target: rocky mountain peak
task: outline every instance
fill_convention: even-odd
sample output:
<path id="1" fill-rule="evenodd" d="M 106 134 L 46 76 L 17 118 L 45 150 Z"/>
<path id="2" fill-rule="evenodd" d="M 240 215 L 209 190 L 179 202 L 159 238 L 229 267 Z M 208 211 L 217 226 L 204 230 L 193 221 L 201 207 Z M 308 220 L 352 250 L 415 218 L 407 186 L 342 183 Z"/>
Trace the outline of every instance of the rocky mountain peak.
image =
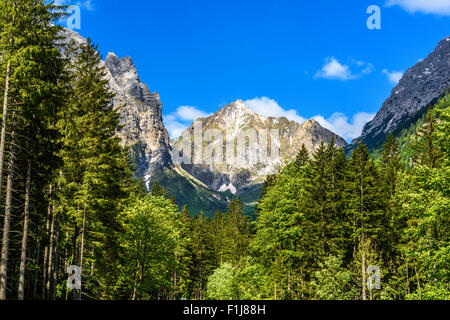
<path id="1" fill-rule="evenodd" d="M 237 149 L 237 144 L 242 142 L 241 138 L 249 135 L 255 139 L 251 142 L 252 148 L 256 148 L 258 156 L 257 162 L 252 163 L 245 161 L 232 163 L 226 162 L 223 153 L 222 160 L 215 163 L 194 164 L 193 157 L 190 164 L 178 163 L 184 170 L 213 190 L 220 192 L 231 189 L 233 194 L 251 186 L 263 182 L 267 175 L 276 173 L 282 164 L 293 160 L 303 144 L 311 153 L 321 142 L 330 143 L 334 137 L 336 145 L 343 147 L 347 145 L 345 140 L 323 127 L 316 121 L 312 119 L 300 124 L 282 117 L 262 117 L 247 107 L 242 100 L 237 100 L 221 109 L 209 117 L 201 119 L 203 130 L 214 129 L 222 132 L 221 141 L 203 141 L 202 147 L 204 152 L 210 152 L 210 147 L 223 145 L 224 151 L 230 143 Z M 183 139 L 192 139 L 196 126 L 192 124 L 183 134 L 181 138 L 171 141 L 174 149 L 187 145 Z M 278 156 L 266 155 L 268 146 L 278 149 Z"/>
<path id="2" fill-rule="evenodd" d="M 219 117 L 224 118 L 224 120 L 229 121 L 238 121 L 238 120 L 243 118 L 244 117 L 253 117 L 257 116 L 255 112 L 254 112 L 249 108 L 248 108 L 242 100 L 236 100 L 236 101 L 229 104 L 224 107 L 215 113 L 216 118 Z"/>
<path id="3" fill-rule="evenodd" d="M 137 99 L 145 105 L 149 106 L 151 105 L 157 107 L 157 113 L 162 115 L 162 106 L 157 102 L 159 99 L 159 95 L 151 93 L 146 84 L 142 83 L 137 70 L 133 61 L 129 56 L 120 59 L 113 53 L 109 53 L 105 61 L 106 66 L 110 72 L 115 82 L 129 95 Z"/>
<path id="4" fill-rule="evenodd" d="M 399 82 L 392 91 L 390 97 L 385 101 L 373 120 L 365 125 L 361 137 L 352 142 L 352 146 L 356 145 L 358 141 L 362 141 L 367 144 L 370 148 L 377 148 L 383 143 L 385 138 L 388 133 L 396 133 L 418 119 L 428 107 L 436 102 L 450 86 L 450 36 L 440 41 L 434 51 L 430 53 L 428 57 L 407 70 Z"/>
<path id="5" fill-rule="evenodd" d="M 118 57 L 115 53 L 111 52 L 109 52 L 106 59 L 105 58 L 105 62 L 113 77 L 115 78 L 126 73 L 133 74 L 135 79 L 139 79 L 136 68 L 133 61 L 132 61 L 131 57 L 127 56 L 120 59 Z"/>
<path id="6" fill-rule="evenodd" d="M 320 124 L 315 120 L 314 119 L 310 119 L 301 124 L 301 126 L 306 129 L 314 128 L 318 128 L 318 127 L 322 128 Z"/>
<path id="7" fill-rule="evenodd" d="M 121 139 L 122 145 L 130 147 L 136 167 L 135 177 L 144 179 L 148 186 L 153 173 L 157 170 L 169 168 L 173 166 L 170 154 L 170 145 L 168 133 L 162 122 L 162 105 L 159 94 L 150 92 L 149 88 L 141 80 L 133 60 L 127 56 L 120 59 L 117 55 L 111 52 L 101 65 L 106 67 L 107 71 L 106 77 L 109 81 L 109 86 L 115 94 L 112 106 L 120 111 L 120 124 L 122 128 L 117 134 Z M 87 40 L 77 33 L 68 29 L 64 29 L 63 34 L 64 42 L 69 43 L 73 41 L 81 45 L 87 44 Z"/>

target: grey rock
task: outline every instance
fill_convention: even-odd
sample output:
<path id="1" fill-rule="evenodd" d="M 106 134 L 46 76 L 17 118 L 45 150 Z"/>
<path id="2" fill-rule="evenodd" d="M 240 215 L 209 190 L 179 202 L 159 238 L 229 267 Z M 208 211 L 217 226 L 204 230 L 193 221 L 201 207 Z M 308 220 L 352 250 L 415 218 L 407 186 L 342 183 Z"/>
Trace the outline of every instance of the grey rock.
<path id="1" fill-rule="evenodd" d="M 393 90 L 389 98 L 385 101 L 373 120 L 365 125 L 361 136 L 352 142 L 352 146 L 356 146 L 357 142 L 362 141 L 372 148 L 376 148 L 381 144 L 388 133 L 395 133 L 423 114 L 427 107 L 435 103 L 445 92 L 450 86 L 450 36 L 441 41 L 433 52 L 425 59 L 407 70 L 397 85 Z"/>
<path id="2" fill-rule="evenodd" d="M 151 93 L 146 84 L 142 83 L 132 59 L 128 56 L 120 59 L 113 53 L 109 53 L 106 59 L 102 64 L 106 67 L 107 71 L 106 77 L 109 81 L 109 85 L 115 96 L 112 102 L 112 107 L 120 112 L 120 129 L 117 134 L 121 139 L 122 145 L 131 149 L 132 157 L 136 166 L 135 178 L 143 178 L 148 187 L 153 172 L 172 168 L 173 164 L 171 159 L 169 135 L 162 122 L 162 104 L 158 93 Z M 84 44 L 88 41 L 77 33 L 65 28 L 63 42 L 68 43 L 72 41 L 78 44 Z"/>
<path id="3" fill-rule="evenodd" d="M 185 143 L 184 138 L 194 142 L 194 123 L 180 137 L 171 141 L 175 153 L 184 146 L 191 145 L 191 164 L 186 164 L 179 160 L 176 165 L 180 166 L 187 172 L 213 190 L 220 192 L 229 190 L 233 193 L 238 193 L 254 185 L 261 184 L 268 175 L 277 173 L 283 165 L 295 159 L 303 144 L 311 154 L 322 142 L 329 144 L 334 139 L 336 145 L 344 148 L 347 144 L 344 139 L 324 128 L 316 120 L 309 120 L 301 124 L 283 117 L 263 117 L 250 110 L 242 101 L 238 100 L 226 106 L 207 118 L 197 120 L 202 122 L 203 134 L 207 129 L 218 130 L 221 134 L 223 145 L 223 160 L 212 164 L 195 164 L 193 144 Z M 230 141 L 235 144 L 237 139 L 245 134 L 250 129 L 257 133 L 257 153 L 267 154 L 262 148 L 275 144 L 279 145 L 279 159 L 268 156 L 259 157 L 255 164 L 248 161 L 237 161 L 231 164 L 226 161 L 226 142 Z M 201 153 L 205 155 L 205 149 L 212 145 L 209 141 L 203 141 Z M 272 130 L 278 130 L 278 138 L 272 135 Z M 267 137 L 263 138 L 262 132 L 267 132 Z M 234 151 L 236 158 L 238 152 Z"/>

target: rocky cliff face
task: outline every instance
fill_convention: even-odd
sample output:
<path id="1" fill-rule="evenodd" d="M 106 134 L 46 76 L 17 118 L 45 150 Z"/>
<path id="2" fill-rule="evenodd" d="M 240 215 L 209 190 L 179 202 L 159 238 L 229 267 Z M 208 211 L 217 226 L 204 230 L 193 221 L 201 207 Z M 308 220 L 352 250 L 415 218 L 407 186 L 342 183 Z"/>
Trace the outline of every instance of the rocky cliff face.
<path id="1" fill-rule="evenodd" d="M 120 123 L 123 127 L 118 133 L 123 145 L 131 147 L 137 168 L 136 176 L 143 177 L 148 185 L 153 172 L 159 169 L 170 168 L 172 165 L 170 154 L 170 147 L 169 136 L 167 131 L 163 124 L 162 117 L 162 104 L 158 93 L 151 93 L 147 86 L 141 82 L 134 64 L 130 57 L 125 57 L 120 59 L 113 53 L 109 53 L 105 61 L 105 64 L 111 75 L 110 83 L 116 95 L 114 99 L 114 108 L 120 109 Z"/>
<path id="2" fill-rule="evenodd" d="M 202 210 L 207 214 L 213 214 L 217 210 L 224 210 L 234 194 L 239 194 L 245 203 L 245 212 L 252 212 L 260 190 L 260 185 L 269 174 L 276 173 L 283 164 L 294 159 L 303 143 L 309 151 L 313 151 L 321 142 L 328 143 L 334 138 L 337 145 L 342 147 L 347 144 L 345 140 L 320 126 L 316 121 L 310 120 L 302 124 L 284 118 L 262 117 L 252 111 L 239 100 L 221 109 L 208 118 L 202 119 L 202 134 L 209 129 L 215 130 L 215 136 L 222 135 L 224 143 L 220 148 L 215 148 L 212 154 L 221 149 L 226 156 L 226 141 L 237 141 L 232 149 L 236 154 L 236 162 L 205 165 L 174 163 L 172 148 L 176 149 L 186 140 L 179 138 L 170 142 L 168 133 L 162 122 L 162 105 L 158 93 L 151 93 L 148 87 L 140 80 L 136 67 L 130 57 L 119 58 L 113 53 L 109 53 L 102 65 L 106 66 L 110 89 L 116 94 L 111 104 L 120 112 L 120 122 L 122 129 L 117 133 L 123 145 L 131 148 L 133 159 L 136 166 L 135 176 L 144 179 L 148 187 L 157 180 L 174 196 L 180 206 L 187 204 L 194 214 Z M 256 162 L 249 162 L 249 153 L 238 148 L 238 140 L 251 132 L 255 133 L 256 140 L 243 139 L 244 150 L 248 150 L 251 145 L 259 156 Z M 64 35 L 66 43 L 74 41 L 80 45 L 88 42 L 77 33 L 66 29 Z M 205 136 L 200 149 L 202 154 L 212 146 Z M 185 138 L 194 135 L 194 124 L 182 134 Z M 270 151 L 274 147 L 279 147 L 279 157 Z M 240 161 L 238 155 L 244 156 Z"/>
<path id="3" fill-rule="evenodd" d="M 425 59 L 406 71 L 399 83 L 392 91 L 391 95 L 383 104 L 381 108 L 373 120 L 365 125 L 361 137 L 355 140 L 351 145 L 356 145 L 357 142 L 361 140 L 372 148 L 378 147 L 384 140 L 388 133 L 395 133 L 416 120 L 427 108 L 439 99 L 450 86 L 450 36 L 441 41 L 433 52 Z"/>
<path id="4" fill-rule="evenodd" d="M 196 144 L 202 146 L 197 153 L 194 144 L 196 131 L 200 126 L 193 124 L 183 133 L 181 137 L 173 141 L 174 152 L 180 152 L 184 153 L 187 145 L 191 148 L 190 164 L 181 159 L 175 160 L 183 169 L 215 191 L 222 192 L 229 190 L 233 193 L 238 193 L 252 185 L 263 182 L 267 175 L 276 173 L 283 164 L 294 159 L 303 144 L 311 152 L 322 142 L 329 144 L 334 137 L 336 145 L 343 147 L 347 145 L 346 141 L 323 127 L 316 121 L 310 120 L 302 124 L 283 118 L 263 117 L 250 110 L 242 101 L 238 100 L 223 108 L 210 117 L 199 119 L 195 122 L 200 123 L 204 140 Z M 203 157 L 202 161 L 195 161 L 200 153 Z M 209 154 L 213 156 L 209 160 L 204 156 Z"/>
<path id="5" fill-rule="evenodd" d="M 148 186 L 155 171 L 163 171 L 173 166 L 170 154 L 170 145 L 169 136 L 162 120 L 162 104 L 158 93 L 151 93 L 146 84 L 141 82 L 136 68 L 131 58 L 127 57 L 120 59 L 113 53 L 109 53 L 103 64 L 107 70 L 106 76 L 109 81 L 109 85 L 115 96 L 112 102 L 114 109 L 118 109 L 120 114 L 120 124 L 122 128 L 117 134 L 121 139 L 122 145 L 130 148 L 136 168 L 135 177 L 143 178 Z M 77 45 L 86 44 L 87 40 L 77 33 L 65 28 L 63 42 L 68 43 L 74 41 Z"/>

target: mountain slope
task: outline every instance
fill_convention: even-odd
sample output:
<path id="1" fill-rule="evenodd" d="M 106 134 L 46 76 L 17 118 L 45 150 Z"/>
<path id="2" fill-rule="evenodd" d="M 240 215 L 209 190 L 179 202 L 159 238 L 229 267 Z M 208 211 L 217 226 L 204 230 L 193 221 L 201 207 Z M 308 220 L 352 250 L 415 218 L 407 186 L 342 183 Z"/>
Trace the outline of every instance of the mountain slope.
<path id="1" fill-rule="evenodd" d="M 207 118 L 198 119 L 183 133 L 181 137 L 171 142 L 175 152 L 186 152 L 186 148 L 190 147 L 190 157 L 188 162 L 183 159 L 172 159 L 181 167 L 213 190 L 220 192 L 229 190 L 234 194 L 239 194 L 255 185 L 262 183 L 268 175 L 276 173 L 282 165 L 294 159 L 303 144 L 311 152 L 322 142 L 329 144 L 334 137 L 336 145 L 343 147 L 347 145 L 345 140 L 319 125 L 315 120 L 309 120 L 302 124 L 284 118 L 264 117 L 257 114 L 248 108 L 242 101 L 238 100 L 226 106 Z M 192 147 L 196 132 L 196 123 L 200 123 L 204 138 L 201 142 L 201 150 L 197 151 Z M 202 163 L 195 160 L 200 155 L 210 154 L 214 149 L 213 163 L 208 163 L 205 159 Z M 254 161 L 251 161 L 250 149 L 254 150 L 255 156 Z M 274 148 L 280 149 L 274 153 L 268 151 Z M 215 138 L 213 144 L 210 140 L 211 136 Z M 233 160 L 229 161 L 230 153 Z M 208 129 L 212 134 L 207 135 Z M 244 140 L 247 135 L 248 141 Z"/>
<path id="2" fill-rule="evenodd" d="M 170 147 L 169 136 L 167 131 L 163 124 L 162 115 L 162 104 L 158 93 L 151 93 L 147 86 L 141 82 L 134 64 L 130 57 L 125 57 L 120 59 L 113 53 L 109 53 L 105 61 L 105 64 L 111 75 L 112 88 L 116 95 L 114 99 L 114 108 L 119 109 L 120 113 L 120 125 L 124 127 L 117 133 L 124 145 L 131 148 L 136 167 L 136 176 L 144 179 L 147 185 L 149 184 L 154 171 L 166 169 L 173 166 L 170 155 Z"/>
<path id="3" fill-rule="evenodd" d="M 112 102 L 112 108 L 119 110 L 121 129 L 117 132 L 123 146 L 130 148 L 133 161 L 136 167 L 135 177 L 143 179 L 148 187 L 154 171 L 169 169 L 173 167 L 170 154 L 170 147 L 169 136 L 162 120 L 162 104 L 158 93 L 151 93 L 147 86 L 141 82 L 136 68 L 131 58 L 127 57 L 120 59 L 113 53 L 109 53 L 105 61 L 100 64 L 106 67 L 106 77 L 115 96 Z M 68 43 L 73 42 L 79 45 L 86 44 L 87 40 L 76 32 L 64 28 L 64 38 L 63 42 Z"/>
<path id="4" fill-rule="evenodd" d="M 285 118 L 263 117 L 255 113 L 239 100 L 221 109 L 210 117 L 202 119 L 203 129 L 217 130 L 223 133 L 224 140 L 245 137 L 244 133 L 249 129 L 258 137 L 252 144 L 257 152 L 265 155 L 255 163 L 237 161 L 231 164 L 193 165 L 174 162 L 172 147 L 176 149 L 184 142 L 182 137 L 171 142 L 162 120 L 162 105 L 159 94 L 150 92 L 149 88 L 140 79 L 137 70 L 130 56 L 120 59 L 114 53 L 109 53 L 103 64 L 107 70 L 106 77 L 115 96 L 111 106 L 119 111 L 121 129 L 117 132 L 123 146 L 130 148 L 133 161 L 136 167 L 135 176 L 144 180 L 148 189 L 157 181 L 173 196 L 180 207 L 187 204 L 192 214 L 198 214 L 202 209 L 207 215 L 212 215 L 218 210 L 225 210 L 228 203 L 239 194 L 244 203 L 244 210 L 248 213 L 252 213 L 260 193 L 262 184 L 267 175 L 277 173 L 280 166 L 294 159 L 302 144 L 311 152 L 322 142 L 330 143 L 333 137 L 336 144 L 342 147 L 347 146 L 345 140 L 319 125 L 316 121 L 310 120 L 300 124 Z M 64 33 L 66 43 L 73 41 L 79 44 L 84 44 L 88 41 L 76 32 L 66 29 Z M 184 132 L 184 136 L 193 136 L 194 124 Z M 206 141 L 200 148 L 202 154 L 209 148 Z M 279 145 L 279 158 L 270 150 Z M 244 160 L 249 160 L 249 154 L 244 151 Z M 233 150 L 239 153 L 237 143 Z M 244 141 L 244 147 L 251 143 Z"/>
<path id="5" fill-rule="evenodd" d="M 438 99 L 442 97 L 447 89 L 450 88 L 450 36 L 441 41 L 433 52 L 425 59 L 406 71 L 399 83 L 392 91 L 391 95 L 383 104 L 381 108 L 372 121 L 366 124 L 360 137 L 354 140 L 347 150 L 354 148 L 360 140 L 362 141 L 372 149 L 378 148 L 384 141 L 388 133 L 396 134 L 403 129 L 408 127 L 419 119 L 428 107 L 434 104 Z"/>

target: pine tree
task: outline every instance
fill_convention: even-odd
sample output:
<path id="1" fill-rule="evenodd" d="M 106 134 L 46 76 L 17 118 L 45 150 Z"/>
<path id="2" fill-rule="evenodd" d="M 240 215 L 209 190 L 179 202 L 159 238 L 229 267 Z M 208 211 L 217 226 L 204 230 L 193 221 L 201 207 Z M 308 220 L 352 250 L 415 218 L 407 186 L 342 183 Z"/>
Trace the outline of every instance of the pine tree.
<path id="1" fill-rule="evenodd" d="M 398 247 L 400 240 L 400 233 L 402 228 L 404 228 L 404 223 L 399 217 L 400 208 L 398 206 L 395 200 L 396 191 L 398 186 L 401 167 L 400 160 L 400 153 L 398 149 L 398 145 L 394 137 L 390 133 L 383 147 L 383 150 L 381 154 L 380 171 L 383 182 L 383 192 L 382 199 L 385 203 L 386 218 L 384 222 L 383 230 L 386 234 L 382 238 L 383 246 L 385 255 L 385 259 L 388 263 L 390 273 L 389 276 L 394 277 L 400 265 L 400 255 Z"/>
<path id="2" fill-rule="evenodd" d="M 55 131 L 52 127 L 62 100 L 58 83 L 62 74 L 62 60 L 55 44 L 59 37 L 60 28 L 53 24 L 62 14 L 55 7 L 42 0 L 5 0 L 0 3 L 0 53 L 2 70 L 5 70 L 5 87 L 3 93 L 3 106 L 2 129 L 0 141 L 0 182 L 3 176 L 4 159 L 8 159 L 7 186 L 5 204 L 5 222 L 3 228 L 2 251 L 2 260 L 0 266 L 0 299 L 5 299 L 6 279 L 8 260 L 10 223 L 16 205 L 13 199 L 23 197 L 24 216 L 23 221 L 22 243 L 20 253 L 18 299 L 24 299 L 26 260 L 30 219 L 30 207 L 37 208 L 44 200 L 40 192 L 36 194 L 32 185 L 43 186 L 49 181 L 48 166 L 55 165 L 54 149 L 53 143 Z M 23 193 L 15 191 L 19 184 L 24 184 Z M 5 150 L 9 150 L 9 157 L 5 157 Z M 3 191 L 0 185 L 0 196 Z M 5 139 L 9 132 L 9 139 Z"/>
<path id="3" fill-rule="evenodd" d="M 158 181 L 154 181 L 156 182 L 152 185 L 150 193 L 154 196 L 159 196 L 166 197 L 168 193 L 167 192 L 164 187 L 161 186 Z"/>
<path id="4" fill-rule="evenodd" d="M 230 256 L 225 253 L 227 253 L 231 243 L 231 238 L 227 237 L 228 235 L 227 230 L 228 232 L 227 218 L 221 211 L 217 211 L 211 221 L 211 230 L 214 236 L 212 238 L 214 250 L 214 255 L 216 259 L 216 265 L 219 266 L 226 261 L 230 260 Z"/>
<path id="5" fill-rule="evenodd" d="M 250 236 L 250 226 L 248 218 L 243 211 L 243 204 L 239 197 L 231 201 L 227 208 L 226 214 L 225 237 L 224 241 L 229 241 L 224 244 L 224 250 L 223 252 L 224 256 L 223 260 L 236 264 L 240 264 L 241 260 L 247 255 Z"/>
<path id="6" fill-rule="evenodd" d="M 390 134 L 389 134 L 386 142 L 383 147 L 383 150 L 381 154 L 381 170 L 383 175 L 384 187 L 388 198 L 392 198 L 395 193 L 398 180 L 398 174 L 401 167 L 400 162 L 400 156 L 397 143 L 394 137 Z"/>
<path id="7" fill-rule="evenodd" d="M 326 199 L 329 219 L 327 223 L 328 233 L 328 247 L 330 248 L 329 253 L 337 257 L 342 255 L 345 251 L 349 244 L 348 238 L 349 234 L 349 227 L 346 215 L 345 216 L 346 206 L 346 200 L 345 196 L 346 184 L 346 178 L 348 175 L 348 160 L 343 149 L 336 146 L 333 138 L 327 148 L 327 152 L 329 160 L 326 170 L 327 182 Z"/>
<path id="8" fill-rule="evenodd" d="M 349 173 L 347 190 L 348 204 L 348 215 L 352 222 L 352 232 L 351 237 L 354 244 L 354 254 L 358 252 L 359 263 L 361 267 L 358 276 L 360 282 L 361 296 L 363 300 L 367 300 L 366 285 L 366 270 L 368 266 L 369 248 L 369 242 L 376 247 L 379 240 L 382 229 L 382 219 L 384 218 L 383 205 L 380 198 L 381 190 L 381 186 L 378 171 L 373 161 L 370 157 L 366 146 L 360 142 L 356 149 L 352 153 L 350 161 Z"/>
<path id="9" fill-rule="evenodd" d="M 204 216 L 203 211 L 197 216 L 195 216 L 192 222 L 192 253 L 193 267 L 191 271 L 190 277 L 192 281 L 192 286 L 190 290 L 190 297 L 195 299 L 202 300 L 204 297 L 206 290 L 207 279 L 217 267 L 215 263 L 214 250 L 212 244 L 211 237 L 213 236 L 211 232 L 210 220 Z"/>
<path id="10" fill-rule="evenodd" d="M 90 265 L 91 270 L 99 270 L 99 274 L 101 286 L 96 285 L 89 277 L 85 277 L 86 285 L 92 294 L 109 297 L 113 294 L 115 276 L 113 271 L 118 260 L 118 251 L 117 234 L 121 230 L 116 218 L 133 188 L 129 158 L 115 134 L 119 127 L 119 113 L 111 108 L 111 102 L 113 95 L 108 87 L 105 68 L 101 66 L 101 58 L 97 52 L 97 48 L 90 41 L 78 48 L 71 46 L 68 51 L 72 60 L 67 70 L 71 73 L 68 102 L 61 115 L 59 126 L 63 139 L 63 147 L 61 153 L 64 165 L 57 183 L 61 191 L 56 214 L 64 214 L 72 226 L 71 230 L 73 246 L 71 258 L 74 264 L 79 264 L 83 270 L 86 265 Z"/>
<path id="11" fill-rule="evenodd" d="M 317 263 L 322 260 L 325 256 L 329 249 L 327 241 L 328 235 L 328 228 L 327 223 L 329 219 L 329 213 L 327 206 L 327 189 L 328 185 L 327 168 L 330 162 L 330 160 L 326 145 L 322 142 L 313 154 L 313 158 L 309 166 L 306 171 L 306 182 L 303 203 L 303 208 L 306 214 L 306 219 L 310 227 L 310 235 L 311 239 L 315 239 L 311 244 L 315 243 L 316 247 L 315 249 L 316 253 L 315 258 L 318 260 L 314 263 Z"/>
<path id="12" fill-rule="evenodd" d="M 295 165 L 298 169 L 304 167 L 308 162 L 310 160 L 308 151 L 307 150 L 304 144 L 302 144 L 301 148 L 296 157 L 295 162 L 294 160 Z"/>
<path id="13" fill-rule="evenodd" d="M 441 157 L 440 151 L 435 142 L 433 138 L 435 134 L 437 122 L 435 111 L 433 108 L 430 108 L 426 115 L 425 121 L 423 125 L 419 130 L 416 135 L 417 135 L 415 142 L 412 146 L 413 152 L 413 163 L 427 166 L 431 168 L 435 168 L 439 165 L 439 161 Z"/>
<path id="14" fill-rule="evenodd" d="M 179 270 L 179 281 L 178 290 L 182 298 L 189 298 L 190 294 L 190 288 L 192 288 L 192 280 L 190 277 L 190 273 L 193 267 L 192 244 L 192 222 L 191 215 L 187 206 L 188 205 L 184 205 L 181 212 L 181 221 L 182 225 L 181 234 L 180 239 L 182 240 L 180 253 L 178 257 Z"/>

